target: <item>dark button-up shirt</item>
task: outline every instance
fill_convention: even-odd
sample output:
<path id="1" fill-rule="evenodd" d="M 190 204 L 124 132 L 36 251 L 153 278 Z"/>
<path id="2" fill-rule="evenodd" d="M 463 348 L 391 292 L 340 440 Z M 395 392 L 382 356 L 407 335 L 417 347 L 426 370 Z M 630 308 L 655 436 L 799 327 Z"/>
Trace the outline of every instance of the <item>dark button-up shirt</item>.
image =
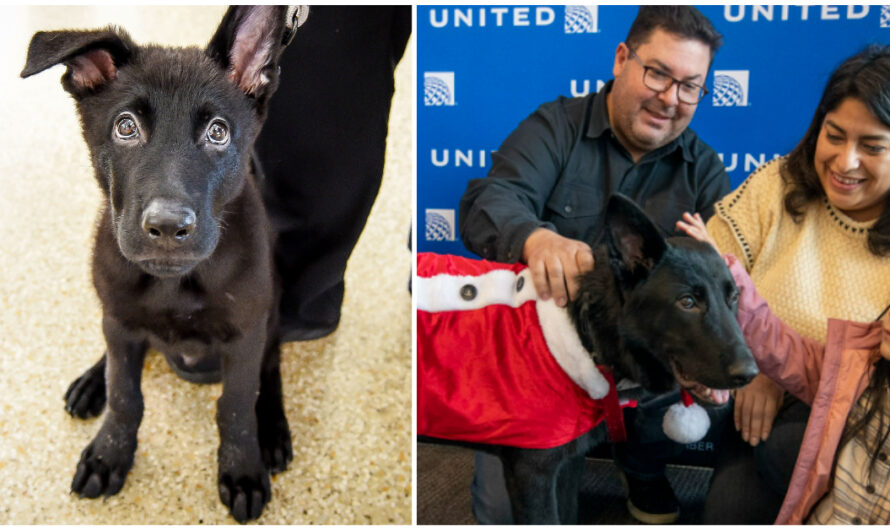
<path id="1" fill-rule="evenodd" d="M 674 234 L 676 222 L 684 211 L 700 212 L 706 221 L 713 212 L 713 204 L 730 190 L 729 178 L 718 155 L 688 128 L 675 140 L 646 154 L 636 163 L 611 131 L 605 97 L 612 85 L 611 80 L 600 92 L 579 98 L 561 98 L 543 105 L 523 121 L 492 156 L 492 167 L 487 177 L 470 181 L 460 204 L 459 225 L 462 240 L 467 248 L 487 259 L 504 262 L 519 261 L 526 238 L 538 227 L 545 227 L 567 237 L 594 244 L 599 240 L 603 228 L 606 202 L 612 193 L 619 192 L 634 199 L 667 234 Z"/>

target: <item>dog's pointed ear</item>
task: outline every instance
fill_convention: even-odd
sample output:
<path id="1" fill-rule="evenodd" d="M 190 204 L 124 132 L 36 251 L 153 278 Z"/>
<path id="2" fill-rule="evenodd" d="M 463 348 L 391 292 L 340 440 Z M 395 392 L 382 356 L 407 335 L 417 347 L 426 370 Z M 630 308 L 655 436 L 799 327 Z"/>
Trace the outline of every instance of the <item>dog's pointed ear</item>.
<path id="1" fill-rule="evenodd" d="M 64 31 L 38 32 L 32 38 L 29 46 L 26 64 L 20 75 L 23 79 L 59 64 L 65 64 L 68 68 L 62 79 L 63 87 L 74 96 L 78 98 L 99 90 L 117 77 L 118 69 L 130 59 L 135 47 L 128 34 L 119 28 L 109 27 L 101 30 L 87 31 Z"/>
<path id="2" fill-rule="evenodd" d="M 635 203 L 623 195 L 615 194 L 608 201 L 606 216 L 607 238 L 611 257 L 616 258 L 624 278 L 633 282 L 645 278 L 651 270 L 661 259 L 669 246 L 657 227 Z"/>
<path id="3" fill-rule="evenodd" d="M 284 48 L 283 39 L 285 28 L 286 6 L 271 6 L 250 5 L 229 7 L 206 50 L 207 55 L 216 61 L 227 71 L 229 79 L 247 95 L 262 101 L 268 98 L 277 87 L 279 73 L 278 68 L 279 57 Z"/>

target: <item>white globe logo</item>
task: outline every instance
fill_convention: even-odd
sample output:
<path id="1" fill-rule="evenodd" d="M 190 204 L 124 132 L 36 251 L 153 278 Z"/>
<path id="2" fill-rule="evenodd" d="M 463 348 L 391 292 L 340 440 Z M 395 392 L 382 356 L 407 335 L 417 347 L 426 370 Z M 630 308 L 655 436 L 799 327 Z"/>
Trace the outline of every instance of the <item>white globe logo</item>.
<path id="1" fill-rule="evenodd" d="M 739 81 L 730 76 L 724 75 L 717 75 L 714 79 L 714 85 L 713 90 L 714 106 L 738 106 L 742 104 L 743 98 L 743 87 Z"/>
<path id="2" fill-rule="evenodd" d="M 589 9 L 583 6 L 574 6 L 570 5 L 566 6 L 564 30 L 566 34 L 581 33 L 588 33 L 593 32 L 593 27 L 594 23 L 592 15 Z"/>
<path id="3" fill-rule="evenodd" d="M 447 105 L 452 99 L 449 86 L 443 80 L 433 76 L 427 76 L 424 81 L 424 104 L 427 106 L 440 106 Z"/>
<path id="4" fill-rule="evenodd" d="M 452 228 L 448 220 L 440 214 L 433 212 L 427 212 L 426 217 L 425 238 L 429 241 L 446 241 L 451 239 Z"/>

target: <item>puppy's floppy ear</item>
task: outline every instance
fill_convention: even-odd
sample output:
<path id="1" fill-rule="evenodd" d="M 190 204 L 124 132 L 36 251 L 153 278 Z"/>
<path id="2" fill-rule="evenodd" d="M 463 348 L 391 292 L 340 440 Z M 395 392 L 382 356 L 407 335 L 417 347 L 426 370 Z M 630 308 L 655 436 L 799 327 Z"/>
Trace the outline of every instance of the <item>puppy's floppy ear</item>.
<path id="1" fill-rule="evenodd" d="M 34 35 L 30 43 L 25 67 L 21 73 L 21 77 L 25 78 L 40 72 L 57 64 L 65 64 L 68 68 L 62 79 L 63 87 L 78 99 L 90 93 L 98 91 L 116 78 L 119 68 L 131 58 L 135 46 L 127 33 L 118 28 L 109 27 L 101 30 L 87 31 L 63 31 L 39 32 Z"/>
<path id="2" fill-rule="evenodd" d="M 219 63 L 228 73 L 228 78 L 246 94 L 262 102 L 270 96 L 278 86 L 278 61 L 283 48 L 282 41 L 285 29 L 286 6 L 230 6 L 206 50 L 207 55 Z"/>
<path id="3" fill-rule="evenodd" d="M 607 241 L 612 262 L 617 265 L 622 278 L 632 284 L 645 278 L 651 270 L 661 259 L 669 246 L 657 227 L 635 203 L 623 195 L 614 194 L 608 202 L 606 215 Z"/>

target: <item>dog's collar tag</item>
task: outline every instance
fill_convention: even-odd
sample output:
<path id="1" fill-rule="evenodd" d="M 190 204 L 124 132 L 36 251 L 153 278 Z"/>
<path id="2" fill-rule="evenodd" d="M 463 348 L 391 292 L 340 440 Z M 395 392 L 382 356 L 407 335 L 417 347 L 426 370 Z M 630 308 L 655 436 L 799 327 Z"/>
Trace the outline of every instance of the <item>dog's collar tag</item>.
<path id="1" fill-rule="evenodd" d="M 288 6 L 285 18 L 286 23 L 284 33 L 282 37 L 282 46 L 288 46 L 292 41 L 296 33 L 298 28 L 304 24 L 308 18 L 309 12 L 309 5 L 298 5 L 296 6 Z"/>

